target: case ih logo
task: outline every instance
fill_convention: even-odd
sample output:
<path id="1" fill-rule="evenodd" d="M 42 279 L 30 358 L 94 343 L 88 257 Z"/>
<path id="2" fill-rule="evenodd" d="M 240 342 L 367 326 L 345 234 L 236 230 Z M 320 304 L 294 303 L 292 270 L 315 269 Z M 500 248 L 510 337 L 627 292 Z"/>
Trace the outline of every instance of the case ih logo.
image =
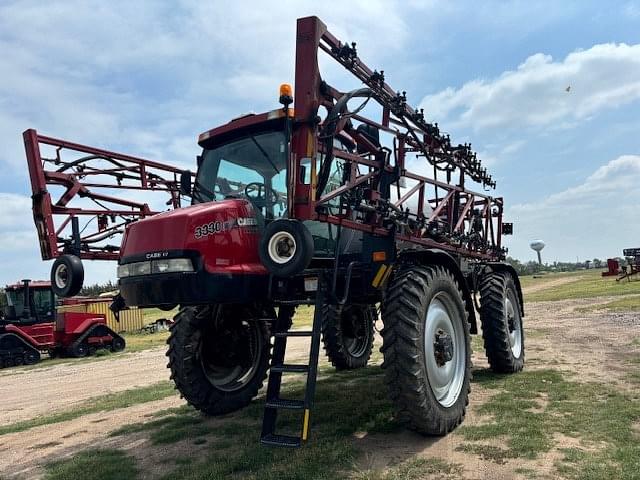
<path id="1" fill-rule="evenodd" d="M 159 252 L 149 253 L 145 255 L 145 258 L 148 259 L 154 259 L 167 257 L 169 254 L 169 252 L 165 252 L 167 251 L 163 252 Z"/>
<path id="2" fill-rule="evenodd" d="M 223 222 L 221 221 L 213 221 L 195 228 L 194 237 L 198 239 L 226 231 L 230 230 L 235 227 L 253 227 L 257 225 L 257 220 L 254 218 L 238 218 Z"/>

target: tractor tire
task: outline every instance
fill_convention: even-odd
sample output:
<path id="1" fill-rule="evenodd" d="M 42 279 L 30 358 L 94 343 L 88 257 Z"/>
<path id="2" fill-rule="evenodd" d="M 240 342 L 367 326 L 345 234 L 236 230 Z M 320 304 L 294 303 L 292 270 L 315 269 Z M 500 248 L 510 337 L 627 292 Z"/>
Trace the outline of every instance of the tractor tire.
<path id="1" fill-rule="evenodd" d="M 31 365 L 35 364 L 39 362 L 41 358 L 40 353 L 36 350 L 31 350 L 33 351 L 28 351 L 24 353 L 23 360 L 25 365 Z"/>
<path id="2" fill-rule="evenodd" d="M 305 225 L 301 221 L 285 219 L 279 219 L 271 222 L 267 225 L 260 241 L 259 254 L 261 262 L 270 273 L 278 277 L 287 277 L 302 272 L 309 264 L 314 254 L 314 244 L 312 235 Z"/>
<path id="3" fill-rule="evenodd" d="M 499 373 L 515 373 L 521 371 L 524 366 L 524 332 L 520 304 L 516 286 L 513 278 L 509 273 L 502 272 L 488 274 L 482 278 L 479 286 L 480 296 L 480 316 L 486 354 L 492 370 Z"/>
<path id="4" fill-rule="evenodd" d="M 328 357 L 333 366 L 338 370 L 355 369 L 365 367 L 371 355 L 374 338 L 374 326 L 377 315 L 374 307 L 367 305 L 348 305 L 344 306 L 334 305 L 324 305 L 322 312 L 322 335 L 324 347 Z"/>
<path id="5" fill-rule="evenodd" d="M 78 294 L 82 288 L 84 279 L 84 270 L 82 262 L 80 258 L 74 255 L 64 254 L 56 259 L 52 265 L 51 274 L 51 287 L 54 293 L 59 297 L 65 298 L 74 296 Z"/>
<path id="6" fill-rule="evenodd" d="M 73 357 L 80 358 L 85 357 L 88 355 L 89 349 L 87 344 L 83 342 L 78 342 L 80 343 L 75 344 L 70 347 L 69 348 L 69 354 Z"/>
<path id="7" fill-rule="evenodd" d="M 388 286 L 382 312 L 384 327 L 382 331 L 385 379 L 398 414 L 398 419 L 409 428 L 425 435 L 444 435 L 451 431 L 463 421 L 468 403 L 471 375 L 471 351 L 468 315 L 459 285 L 451 272 L 441 266 L 411 266 L 399 271 Z"/>
<path id="8" fill-rule="evenodd" d="M 266 377 L 271 355 L 271 348 L 269 326 L 267 322 L 254 320 L 248 308 L 236 305 L 215 305 L 200 307 L 183 307 L 175 317 L 175 323 L 170 327 L 169 348 L 167 353 L 171 377 L 182 396 L 190 405 L 208 415 L 220 415 L 236 411 L 248 405 L 258 393 Z M 275 311 L 270 316 L 275 319 Z"/>
<path id="9" fill-rule="evenodd" d="M 124 338 L 123 338 L 119 336 L 115 337 L 114 335 L 111 345 L 111 351 L 115 353 L 118 352 L 122 351 L 125 349 L 126 345 Z"/>

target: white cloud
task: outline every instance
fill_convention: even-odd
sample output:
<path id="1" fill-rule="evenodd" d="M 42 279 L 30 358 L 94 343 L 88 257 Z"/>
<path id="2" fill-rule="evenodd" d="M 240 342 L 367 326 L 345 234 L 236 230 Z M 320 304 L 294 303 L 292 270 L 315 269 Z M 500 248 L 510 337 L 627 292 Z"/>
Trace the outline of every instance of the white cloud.
<path id="1" fill-rule="evenodd" d="M 580 184 L 550 195 L 535 202 L 514 205 L 507 209 L 507 221 L 515 222 L 515 235 L 508 243 L 513 247 L 512 254 L 519 258 L 533 257 L 527 245 L 532 239 L 541 238 L 547 243 L 546 251 L 547 261 L 573 259 L 578 255 L 581 259 L 622 255 L 622 248 L 639 247 L 640 225 L 637 220 L 637 206 L 640 202 L 640 192 L 637 187 L 640 183 L 640 155 L 623 155 L 601 166 Z"/>
<path id="2" fill-rule="evenodd" d="M 6 193 L 0 192 L 0 224 L 5 232 L 17 226 L 25 226 L 25 219 L 31 221 L 31 199 L 25 195 Z"/>
<path id="3" fill-rule="evenodd" d="M 436 94 L 425 97 L 421 103 L 430 118 L 436 118 L 443 123 L 446 118 L 455 121 L 454 126 L 465 126 L 477 129 L 495 127 L 518 128 L 532 126 L 562 125 L 582 120 L 605 110 L 640 100 L 640 45 L 610 44 L 595 45 L 589 49 L 572 52 L 560 61 L 554 61 L 551 56 L 540 53 L 530 56 L 514 70 L 505 72 L 497 78 L 489 80 L 477 79 L 468 82 L 459 88 L 450 87 Z"/>

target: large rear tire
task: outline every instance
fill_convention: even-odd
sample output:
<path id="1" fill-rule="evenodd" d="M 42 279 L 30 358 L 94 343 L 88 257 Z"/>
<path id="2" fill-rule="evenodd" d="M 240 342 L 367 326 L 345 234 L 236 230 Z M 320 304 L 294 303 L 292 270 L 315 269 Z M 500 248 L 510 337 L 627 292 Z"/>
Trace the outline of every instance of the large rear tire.
<path id="1" fill-rule="evenodd" d="M 499 373 L 515 373 L 523 370 L 525 353 L 524 346 L 524 333 L 519 298 L 513 277 L 509 273 L 501 272 L 488 274 L 482 278 L 480 284 L 480 315 L 486 354 L 492 370 Z"/>
<path id="2" fill-rule="evenodd" d="M 471 352 L 468 316 L 462 293 L 452 273 L 440 266 L 411 266 L 397 273 L 388 288 L 382 311 L 384 326 L 382 331 L 385 378 L 400 421 L 419 433 L 431 435 L 446 435 L 464 420 L 470 390 L 471 368 Z"/>
<path id="3" fill-rule="evenodd" d="M 200 307 L 186 307 L 181 309 L 175 318 L 175 322 L 170 329 L 168 357 L 171 376 L 181 394 L 189 404 L 208 415 L 221 415 L 238 410 L 248 405 L 262 387 L 269 365 L 271 349 L 268 322 L 256 321 L 247 307 L 234 305 L 215 305 Z M 271 312 L 270 318 L 275 318 L 275 313 Z"/>
<path id="4" fill-rule="evenodd" d="M 331 363 L 337 370 L 356 369 L 366 366 L 372 352 L 374 337 L 374 325 L 376 318 L 376 311 L 374 307 L 367 305 L 323 305 L 322 330 L 324 348 Z"/>

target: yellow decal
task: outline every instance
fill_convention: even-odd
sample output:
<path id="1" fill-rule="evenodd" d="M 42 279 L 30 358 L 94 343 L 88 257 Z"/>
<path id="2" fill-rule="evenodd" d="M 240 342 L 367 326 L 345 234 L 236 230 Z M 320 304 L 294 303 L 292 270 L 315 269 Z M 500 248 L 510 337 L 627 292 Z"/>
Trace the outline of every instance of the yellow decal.
<path id="1" fill-rule="evenodd" d="M 302 437 L 302 441 L 306 441 L 308 436 L 309 416 L 309 409 L 305 409 L 303 426 Z"/>
<path id="2" fill-rule="evenodd" d="M 384 265 L 381 265 L 372 282 L 372 285 L 376 288 L 379 286 L 382 280 L 385 273 L 388 269 L 387 265 L 383 264 Z"/>

